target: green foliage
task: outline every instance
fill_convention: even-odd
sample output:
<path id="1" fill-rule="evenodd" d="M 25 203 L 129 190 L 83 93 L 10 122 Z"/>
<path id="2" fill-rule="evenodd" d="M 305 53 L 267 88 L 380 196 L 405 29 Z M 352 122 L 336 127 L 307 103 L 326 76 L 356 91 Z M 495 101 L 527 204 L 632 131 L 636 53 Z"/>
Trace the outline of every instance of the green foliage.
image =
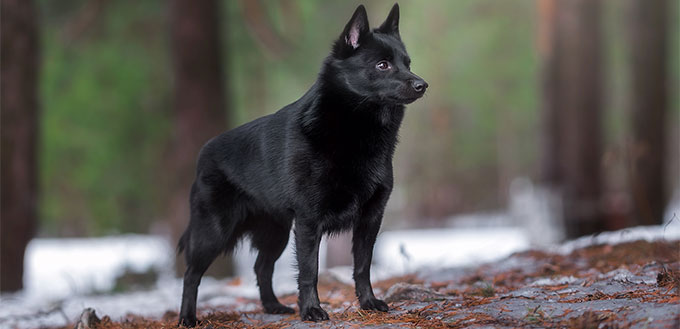
<path id="1" fill-rule="evenodd" d="M 484 283 L 481 287 L 480 286 L 474 294 L 480 296 L 485 297 L 491 297 L 495 296 L 496 292 L 494 287 L 492 284 L 488 283 Z"/>
<path id="2" fill-rule="evenodd" d="M 398 160 L 406 163 L 396 168 L 397 174 L 406 167 L 415 167 L 397 181 L 410 186 L 424 186 L 420 188 L 410 188 L 409 199 L 416 207 L 434 196 L 424 191 L 445 189 L 459 195 L 444 212 L 472 211 L 499 207 L 505 203 L 494 191 L 505 188 L 511 176 L 531 176 L 537 155 L 538 97 L 538 62 L 535 54 L 534 1 L 451 1 L 433 2 L 423 7 L 415 1 L 401 4 L 403 15 L 401 32 L 413 59 L 413 69 L 431 84 L 426 98 L 409 107 L 401 145 L 397 152 Z M 508 168 L 508 177 L 499 177 L 500 166 Z M 400 159 L 422 159 L 423 165 L 407 163 L 413 161 Z M 426 140 L 427 148 L 421 145 Z"/>
<path id="3" fill-rule="evenodd" d="M 64 234 L 103 233 L 115 231 L 146 231 L 146 222 L 154 212 L 154 173 L 158 168 L 169 126 L 169 97 L 167 59 L 163 42 L 150 40 L 134 29 L 134 24 L 143 24 L 153 12 L 139 6 L 111 4 L 101 16 L 101 20 L 78 36 L 66 36 L 67 29 L 60 25 L 53 26 L 49 20 L 43 27 L 43 65 L 41 91 L 43 112 L 42 116 L 41 155 L 42 220 L 48 231 L 71 226 Z"/>

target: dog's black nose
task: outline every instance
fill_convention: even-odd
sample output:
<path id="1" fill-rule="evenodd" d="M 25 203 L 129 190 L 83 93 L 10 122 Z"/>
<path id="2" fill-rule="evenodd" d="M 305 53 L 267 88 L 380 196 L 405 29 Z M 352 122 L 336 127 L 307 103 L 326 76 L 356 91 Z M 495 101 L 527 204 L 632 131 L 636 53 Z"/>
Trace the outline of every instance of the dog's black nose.
<path id="1" fill-rule="evenodd" d="M 411 83 L 411 84 L 413 88 L 416 92 L 421 93 L 425 91 L 427 89 L 428 85 L 424 80 L 413 80 Z"/>

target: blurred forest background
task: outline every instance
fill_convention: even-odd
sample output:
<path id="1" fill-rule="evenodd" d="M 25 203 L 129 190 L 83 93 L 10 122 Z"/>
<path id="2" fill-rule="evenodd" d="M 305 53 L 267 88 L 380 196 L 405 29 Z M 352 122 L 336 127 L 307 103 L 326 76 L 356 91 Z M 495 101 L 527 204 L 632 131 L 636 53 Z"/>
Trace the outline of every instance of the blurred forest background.
<path id="1" fill-rule="evenodd" d="M 2 290 L 20 288 L 21 275 L 5 272 L 21 264 L 25 245 L 32 236 L 73 237 L 139 232 L 177 236 L 188 220 L 188 191 L 198 150 L 206 140 L 222 131 L 270 113 L 297 99 L 312 85 L 325 56 L 359 1 L 296 0 L 266 1 L 2 0 Z M 431 85 L 425 97 L 408 108 L 395 158 L 395 187 L 384 223 L 385 229 L 443 226 L 452 215 L 506 209 L 512 180 L 523 176 L 561 195 L 569 237 L 635 225 L 661 223 L 666 204 L 678 186 L 679 133 L 678 86 L 678 1 L 496 0 L 419 1 L 402 0 L 400 33 L 413 60 L 412 70 Z M 393 0 L 366 2 L 370 22 L 374 27 L 384 20 Z"/>

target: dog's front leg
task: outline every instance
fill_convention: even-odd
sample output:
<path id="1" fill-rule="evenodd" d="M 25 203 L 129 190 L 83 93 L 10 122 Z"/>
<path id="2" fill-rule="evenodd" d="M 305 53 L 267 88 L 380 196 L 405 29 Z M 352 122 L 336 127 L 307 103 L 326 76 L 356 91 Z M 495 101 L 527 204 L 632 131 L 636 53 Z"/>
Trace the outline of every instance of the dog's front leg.
<path id="1" fill-rule="evenodd" d="M 370 220 L 362 221 L 355 226 L 353 235 L 354 276 L 356 293 L 362 309 L 371 310 L 388 311 L 388 306 L 384 301 L 377 299 L 374 295 L 370 280 L 370 269 L 372 258 L 373 249 L 380 224 L 379 220 L 372 218 Z"/>
<path id="2" fill-rule="evenodd" d="M 317 291 L 319 246 L 321 239 L 322 233 L 315 220 L 296 220 L 295 229 L 296 254 L 298 265 L 298 287 L 299 291 L 298 304 L 300 311 L 300 316 L 303 321 L 315 321 L 328 320 L 329 316 L 320 306 L 320 302 Z"/>
<path id="3" fill-rule="evenodd" d="M 354 269 L 353 274 L 355 282 L 355 291 L 360 303 L 361 308 L 367 310 L 377 310 L 385 312 L 389 310 L 388 306 L 384 301 L 377 299 L 374 295 L 370 280 L 370 270 L 372 259 L 373 249 L 380 226 L 384 209 L 389 193 L 387 189 L 383 189 L 378 191 L 366 208 L 364 217 L 355 223 L 353 231 L 353 245 L 352 249 L 354 260 Z"/>

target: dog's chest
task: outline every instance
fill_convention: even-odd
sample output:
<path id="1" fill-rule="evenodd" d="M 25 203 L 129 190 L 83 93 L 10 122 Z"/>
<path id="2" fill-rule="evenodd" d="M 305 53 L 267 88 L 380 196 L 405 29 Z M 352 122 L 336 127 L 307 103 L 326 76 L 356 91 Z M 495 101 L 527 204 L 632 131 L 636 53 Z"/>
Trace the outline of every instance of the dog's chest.
<path id="1" fill-rule="evenodd" d="M 306 201 L 310 203 L 320 211 L 349 215 L 349 213 L 357 211 L 362 204 L 371 197 L 379 185 L 383 184 L 386 179 L 391 176 L 391 167 L 386 156 L 378 154 L 366 157 L 364 156 L 335 153 L 330 155 L 320 156 L 318 153 L 315 157 L 306 156 L 295 159 L 296 190 L 306 196 Z"/>
<path id="2" fill-rule="evenodd" d="M 333 226 L 341 226 L 348 225 L 360 217 L 364 206 L 376 191 L 390 173 L 390 168 L 385 164 L 383 159 L 370 158 L 364 159 L 360 162 L 351 162 L 335 163 L 325 167 L 317 182 L 319 189 L 319 206 L 321 211 L 325 213 L 336 222 Z"/>
<path id="3" fill-rule="evenodd" d="M 295 160 L 298 167 L 297 190 L 307 197 L 304 201 L 312 207 L 315 214 L 324 219 L 327 231 L 336 231 L 349 228 L 354 221 L 361 217 L 365 207 L 374 196 L 379 188 L 391 186 L 392 174 L 391 160 L 396 142 L 397 124 L 391 129 L 378 125 L 374 121 L 360 123 L 347 121 L 352 117 L 342 117 L 335 121 L 328 119 L 323 121 L 325 130 L 319 128 L 309 135 L 309 147 L 298 153 Z"/>

